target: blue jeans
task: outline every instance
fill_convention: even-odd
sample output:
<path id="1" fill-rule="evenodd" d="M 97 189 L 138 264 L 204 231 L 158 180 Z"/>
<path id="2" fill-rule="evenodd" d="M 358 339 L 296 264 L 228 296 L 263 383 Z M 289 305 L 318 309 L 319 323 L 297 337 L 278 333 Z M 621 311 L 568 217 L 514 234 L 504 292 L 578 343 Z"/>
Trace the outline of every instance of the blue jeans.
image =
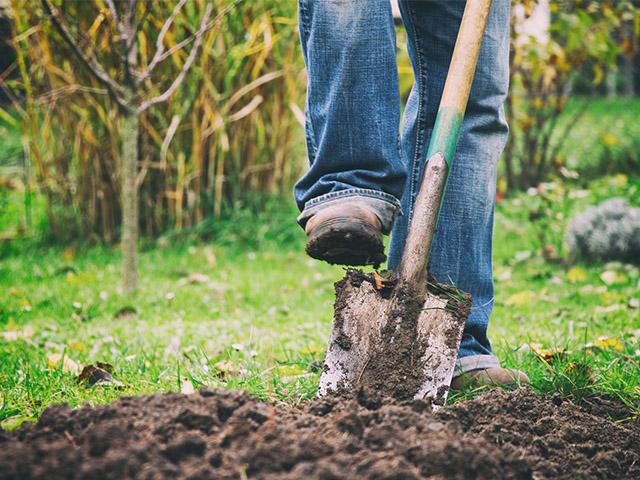
<path id="1" fill-rule="evenodd" d="M 415 83 L 409 96 L 402 121 L 396 61 L 395 31 L 389 0 L 299 0 L 300 35 L 308 76 L 306 115 L 306 135 L 310 168 L 295 186 L 295 197 L 301 212 L 299 219 L 301 225 L 330 202 L 365 201 L 380 219 L 385 233 L 391 231 L 389 267 L 394 268 L 399 263 L 426 159 L 426 153 L 465 3 L 457 0 L 400 0 L 400 8 L 408 37 L 409 53 L 415 76 Z M 452 168 L 443 201 L 438 227 L 430 255 L 429 269 L 439 281 L 456 285 L 473 296 L 473 306 L 465 327 L 455 375 L 475 369 L 500 366 L 492 353 L 487 330 L 493 306 L 492 240 L 497 164 L 508 134 L 503 105 L 508 91 L 509 37 L 509 0 L 494 0 Z"/>

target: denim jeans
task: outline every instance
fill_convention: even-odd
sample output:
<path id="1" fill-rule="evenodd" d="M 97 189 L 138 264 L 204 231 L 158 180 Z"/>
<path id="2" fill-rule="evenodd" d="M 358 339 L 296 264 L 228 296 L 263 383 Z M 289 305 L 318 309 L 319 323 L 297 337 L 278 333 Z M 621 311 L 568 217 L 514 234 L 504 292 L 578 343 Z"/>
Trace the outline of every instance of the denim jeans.
<path id="1" fill-rule="evenodd" d="M 465 4 L 463 0 L 400 0 L 400 7 L 408 38 L 409 53 L 415 77 L 402 120 L 396 60 L 395 30 L 389 0 L 299 0 L 299 18 L 301 42 L 308 75 L 307 100 L 305 112 L 307 146 L 310 168 L 295 186 L 295 197 L 301 212 L 299 219 L 301 225 L 330 202 L 365 201 L 381 220 L 384 231 L 391 231 L 389 267 L 394 268 L 399 263 L 426 159 L 426 153 Z M 473 296 L 473 306 L 465 327 L 455 375 L 475 369 L 500 366 L 492 353 L 487 330 L 493 306 L 492 240 L 497 164 L 508 134 L 503 107 L 508 89 L 509 39 L 509 0 L 494 0 L 453 164 L 444 196 L 439 221 L 430 256 L 429 269 L 439 281 L 456 285 Z"/>

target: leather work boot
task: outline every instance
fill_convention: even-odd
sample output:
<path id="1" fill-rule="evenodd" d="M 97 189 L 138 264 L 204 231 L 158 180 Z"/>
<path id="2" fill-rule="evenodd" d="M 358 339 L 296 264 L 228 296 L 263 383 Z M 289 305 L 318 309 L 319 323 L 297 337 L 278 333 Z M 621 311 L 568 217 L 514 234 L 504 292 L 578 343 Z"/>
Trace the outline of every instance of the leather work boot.
<path id="1" fill-rule="evenodd" d="M 334 264 L 354 266 L 371 265 L 377 266 L 386 260 L 381 229 L 381 223 L 377 215 L 367 208 L 352 204 L 340 204 L 324 208 L 310 218 L 305 227 L 307 238 L 306 251 L 310 257 Z"/>
<path id="2" fill-rule="evenodd" d="M 517 370 L 495 367 L 492 368 L 480 369 L 470 371 L 453 378 L 450 389 L 455 390 L 460 390 L 466 387 L 479 388 L 477 387 L 492 386 L 512 388 L 530 383 L 529 379 L 526 374 Z"/>

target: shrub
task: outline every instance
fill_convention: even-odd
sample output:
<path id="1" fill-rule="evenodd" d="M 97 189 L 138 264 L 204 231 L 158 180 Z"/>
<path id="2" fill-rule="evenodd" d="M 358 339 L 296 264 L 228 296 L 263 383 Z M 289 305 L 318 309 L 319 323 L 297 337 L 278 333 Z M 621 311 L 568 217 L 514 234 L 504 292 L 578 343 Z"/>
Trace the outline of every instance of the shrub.
<path id="1" fill-rule="evenodd" d="M 640 208 L 632 208 L 624 198 L 614 198 L 604 201 L 600 205 L 591 207 L 576 216 L 571 220 L 566 233 L 566 239 L 567 247 L 571 257 L 575 259 L 580 258 L 588 261 L 609 260 L 640 262 Z"/>
<path id="2" fill-rule="evenodd" d="M 537 185 L 546 179 L 554 168 L 560 170 L 566 164 L 562 152 L 565 141 L 588 105 L 587 100 L 567 118 L 563 118 L 573 83 L 581 76 L 593 84 L 599 84 L 603 78 L 603 72 L 614 65 L 618 56 L 625 52 L 625 41 L 635 42 L 637 37 L 629 38 L 620 35 L 621 31 L 640 21 L 640 9 L 629 0 L 592 0 L 579 2 L 550 2 L 550 23 L 548 35 L 541 38 L 520 31 L 518 22 L 512 22 L 511 67 L 511 91 L 506 105 L 512 132 L 505 154 L 505 175 L 508 188 L 524 190 Z M 533 8 L 543 3 L 539 0 L 513 0 L 514 11 L 523 10 L 525 18 L 533 12 Z"/>

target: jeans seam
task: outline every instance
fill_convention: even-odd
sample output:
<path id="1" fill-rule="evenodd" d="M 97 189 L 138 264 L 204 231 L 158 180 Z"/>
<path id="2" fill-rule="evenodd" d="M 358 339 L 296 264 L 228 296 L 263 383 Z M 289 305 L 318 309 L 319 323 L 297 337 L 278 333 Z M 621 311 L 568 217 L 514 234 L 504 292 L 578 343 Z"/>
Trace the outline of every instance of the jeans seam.
<path id="1" fill-rule="evenodd" d="M 416 48 L 418 72 L 416 81 L 418 82 L 418 105 L 416 131 L 416 143 L 410 173 L 411 177 L 410 179 L 408 223 L 411 224 L 413 213 L 413 200 L 416 188 L 416 177 L 419 176 L 419 168 L 416 176 L 416 166 L 419 165 L 419 155 L 423 134 L 422 136 L 424 121 L 423 115 L 424 111 L 423 102 L 424 104 L 424 90 L 426 82 L 423 81 L 423 75 L 424 71 L 423 64 L 423 55 L 421 45 L 416 28 L 415 11 L 411 2 L 407 2 L 407 9 L 409 14 L 409 18 Z"/>
<path id="2" fill-rule="evenodd" d="M 314 159 L 317 155 L 317 143 L 315 138 L 315 134 L 311 118 L 308 90 L 308 85 L 305 106 L 305 126 L 309 141 L 310 146 L 312 151 L 310 153 L 310 160 Z M 308 40 L 310 28 L 309 22 L 308 9 L 306 2 L 303 0 L 299 0 L 300 21 L 300 25 L 306 41 Z"/>

